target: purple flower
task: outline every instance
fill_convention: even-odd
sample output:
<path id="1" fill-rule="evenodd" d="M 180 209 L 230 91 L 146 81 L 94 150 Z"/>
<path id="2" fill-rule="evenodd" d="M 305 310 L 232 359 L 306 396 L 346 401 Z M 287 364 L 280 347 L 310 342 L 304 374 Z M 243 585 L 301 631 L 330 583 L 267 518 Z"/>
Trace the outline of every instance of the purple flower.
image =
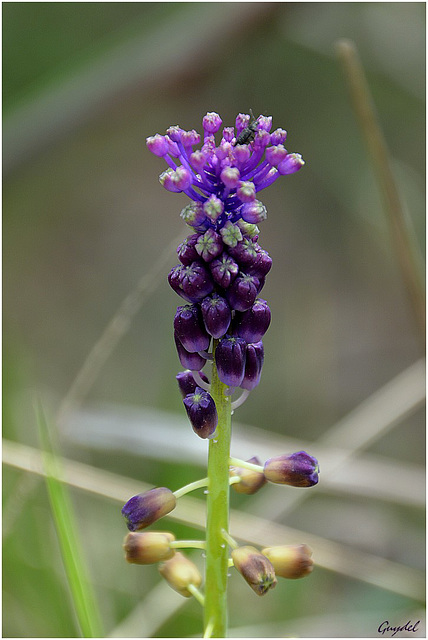
<path id="1" fill-rule="evenodd" d="M 214 293 L 205 298 L 201 303 L 201 310 L 204 324 L 207 331 L 213 338 L 217 339 L 225 335 L 229 327 L 231 320 L 231 310 L 226 300 L 218 294 Z"/>
<path id="2" fill-rule="evenodd" d="M 176 334 L 174 332 L 174 338 L 180 362 L 182 366 L 193 371 L 200 371 L 204 367 L 206 363 L 206 359 L 197 352 L 192 353 L 187 351 L 180 341 Z"/>
<path id="3" fill-rule="evenodd" d="M 201 314 L 198 306 L 194 304 L 178 307 L 174 319 L 174 327 L 175 333 L 181 343 L 187 351 L 192 353 L 206 350 L 209 346 L 211 338 L 207 333 L 204 327 Z"/>
<path id="4" fill-rule="evenodd" d="M 303 450 L 289 455 L 284 455 L 272 458 L 266 461 L 264 467 L 264 474 L 266 479 L 271 482 L 279 484 L 285 484 L 297 487 L 309 487 L 318 483 L 319 465 L 317 459 L 311 456 Z"/>
<path id="5" fill-rule="evenodd" d="M 176 499 L 174 495 L 168 488 L 163 487 L 159 487 L 134 496 L 126 503 L 122 509 L 122 514 L 125 518 L 127 522 L 127 526 L 130 531 L 135 531 L 145 528 L 173 510 L 176 505 Z"/>
<path id="6" fill-rule="evenodd" d="M 233 310 L 240 311 L 247 311 L 253 304 L 260 289 L 260 280 L 254 276 L 247 274 L 241 272 L 231 285 L 227 292 L 227 299 Z"/>
<path id="7" fill-rule="evenodd" d="M 215 361 L 219 379 L 225 384 L 231 387 L 239 387 L 244 377 L 245 370 L 246 348 L 246 342 L 242 338 L 226 336 L 218 344 L 215 351 Z"/>
<path id="8" fill-rule="evenodd" d="M 197 233 L 191 235 L 190 235 L 178 246 L 177 251 L 178 257 L 181 263 L 185 265 L 188 265 L 200 258 L 195 248 L 195 245 L 201 235 Z"/>
<path id="9" fill-rule="evenodd" d="M 255 343 L 261 340 L 268 328 L 271 320 L 271 311 L 266 301 L 258 298 L 251 307 L 246 311 L 242 313 L 236 313 L 233 325 L 233 334 L 244 338 L 249 343 Z"/>
<path id="10" fill-rule="evenodd" d="M 201 300 L 207 295 L 213 291 L 214 284 L 208 271 L 203 265 L 195 261 L 188 265 L 178 265 L 172 269 L 168 277 L 169 284 L 179 295 L 189 302 L 197 302 Z"/>
<path id="11" fill-rule="evenodd" d="M 247 344 L 244 377 L 240 385 L 241 388 L 251 391 L 259 384 L 264 358 L 264 351 L 263 344 L 261 341 L 254 344 Z"/>
<path id="12" fill-rule="evenodd" d="M 193 429 L 198 436 L 204 439 L 213 437 L 218 421 L 218 417 L 216 407 L 213 399 L 210 394 L 199 387 L 196 387 L 194 392 L 186 396 L 183 401 L 185 408 Z"/>
<path id="13" fill-rule="evenodd" d="M 227 253 L 223 253 L 219 258 L 212 261 L 209 265 L 212 277 L 215 282 L 224 289 L 228 288 L 238 274 L 239 268 L 236 262 Z"/>
<path id="14" fill-rule="evenodd" d="M 197 386 L 193 376 L 192 371 L 188 370 L 184 370 L 186 371 L 179 372 L 176 376 L 177 381 L 179 386 L 180 392 L 183 398 L 188 395 L 194 393 Z M 197 372 L 205 382 L 209 384 L 209 381 L 205 374 L 201 371 Z"/>

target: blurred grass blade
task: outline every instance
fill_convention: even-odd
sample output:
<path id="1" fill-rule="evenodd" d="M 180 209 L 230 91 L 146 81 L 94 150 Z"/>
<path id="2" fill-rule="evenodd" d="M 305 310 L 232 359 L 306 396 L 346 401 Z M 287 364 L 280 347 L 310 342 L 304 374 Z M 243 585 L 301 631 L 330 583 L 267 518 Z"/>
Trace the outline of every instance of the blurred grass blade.
<path id="1" fill-rule="evenodd" d="M 370 554 L 319 536 L 291 528 L 235 509 L 231 509 L 231 530 L 232 536 L 256 546 L 271 546 L 283 544 L 284 540 L 289 544 L 300 544 L 302 539 L 316 551 L 316 562 L 318 566 L 325 568 L 416 600 L 423 600 L 425 592 L 425 579 L 421 570 L 394 562 L 382 557 Z M 79 462 L 63 459 L 64 471 L 64 481 L 75 487 L 108 499 L 124 503 L 132 495 L 146 491 L 154 486 L 106 471 Z M 39 450 L 14 442 L 3 440 L 3 463 L 36 474 L 46 475 L 41 463 Z M 203 530 L 205 526 L 205 509 L 203 500 L 183 495 L 176 509 L 166 516 L 170 519 Z"/>
<path id="2" fill-rule="evenodd" d="M 42 458 L 51 508 L 62 557 L 75 610 L 83 637 L 103 637 L 101 620 L 94 594 L 89 581 L 79 542 L 73 509 L 66 486 L 62 480 L 59 460 L 55 453 L 53 440 L 40 403 L 36 409 L 40 440 L 42 444 Z"/>
<path id="3" fill-rule="evenodd" d="M 426 326 L 425 303 L 425 291 L 423 283 L 424 268 L 420 250 L 411 221 L 406 214 L 392 169 L 390 154 L 378 120 L 368 84 L 354 42 L 344 39 L 336 43 L 337 54 L 341 60 L 348 85 L 354 110 L 373 165 L 375 175 L 383 200 L 384 211 L 388 222 L 394 247 L 412 308 L 420 339 L 423 353 L 425 351 L 425 334 Z"/>

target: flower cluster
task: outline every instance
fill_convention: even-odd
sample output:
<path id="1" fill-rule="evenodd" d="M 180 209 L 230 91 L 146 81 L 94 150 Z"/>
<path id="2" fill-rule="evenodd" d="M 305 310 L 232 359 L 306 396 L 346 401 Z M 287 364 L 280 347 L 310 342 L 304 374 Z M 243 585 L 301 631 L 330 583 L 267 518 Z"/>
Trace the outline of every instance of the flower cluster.
<path id="1" fill-rule="evenodd" d="M 271 256 L 260 246 L 258 225 L 266 219 L 267 211 L 257 195 L 278 178 L 298 171 L 305 164 L 299 154 L 288 152 L 284 146 L 287 134 L 282 128 L 271 132 L 272 117 L 260 116 L 256 119 L 246 114 L 238 114 L 234 127 L 223 128 L 219 145 L 215 138 L 223 123 L 217 113 L 207 113 L 203 120 L 203 140 L 195 130 L 187 131 L 177 126 L 170 127 L 165 134 L 147 137 L 147 146 L 152 153 L 166 161 L 168 168 L 160 175 L 160 183 L 170 192 L 187 194 L 191 201 L 181 210 L 181 217 L 192 231 L 177 248 L 178 262 L 167 275 L 170 286 L 185 301 L 177 309 L 173 322 L 175 344 L 180 362 L 184 369 L 176 377 L 184 406 L 193 429 L 199 437 L 211 440 L 209 450 L 213 454 L 218 442 L 215 436 L 220 433 L 224 439 L 224 406 L 228 407 L 230 430 L 230 414 L 259 383 L 264 359 L 263 338 L 270 324 L 271 314 L 268 304 L 260 295 L 272 265 Z M 174 510 L 178 499 L 190 491 L 209 486 L 208 494 L 214 494 L 213 480 L 210 476 L 174 491 L 162 486 L 132 497 L 122 509 L 129 531 L 124 543 L 125 555 L 128 562 L 139 564 L 160 563 L 159 571 L 171 586 L 184 597 L 195 596 L 203 605 L 204 597 L 199 590 L 202 578 L 196 566 L 177 549 L 186 547 L 206 549 L 208 577 L 209 535 L 201 541 L 177 541 L 170 531 L 142 531 Z M 252 495 L 268 483 L 284 484 L 295 487 L 311 487 L 318 483 L 319 466 L 316 459 L 304 451 L 272 457 L 262 465 L 256 456 L 247 461 L 228 457 L 228 446 L 221 463 L 223 486 L 213 508 L 229 509 L 225 495 L 228 483 L 239 493 Z M 257 595 L 263 595 L 277 584 L 277 577 L 300 578 L 312 571 L 311 551 L 307 545 L 269 547 L 259 550 L 249 546 L 239 546 L 226 530 L 221 529 L 221 537 L 214 555 L 231 548 L 230 566 L 235 566 Z M 203 369 L 208 361 L 213 361 L 213 390 Z M 233 403 L 229 398 L 238 387 L 243 391 Z M 219 405 L 223 411 L 219 426 Z"/>
<path id="2" fill-rule="evenodd" d="M 259 244 L 259 225 L 267 216 L 266 208 L 257 198 L 258 193 L 271 184 L 280 176 L 293 173 L 302 167 L 304 162 L 299 154 L 288 152 L 284 147 L 287 131 L 278 129 L 271 133 L 272 118 L 263 116 L 250 122 L 250 115 L 239 114 L 236 120 L 236 131 L 231 127 L 223 128 L 221 142 L 216 146 L 215 136 L 223 122 L 217 113 L 207 113 L 203 120 L 204 137 L 201 149 L 193 149 L 202 142 L 197 131 L 186 131 L 177 126 L 170 127 L 165 136 L 157 134 L 147 139 L 148 150 L 167 161 L 168 168 L 160 177 L 161 184 L 169 191 L 185 193 L 192 200 L 181 212 L 181 217 L 193 231 L 177 248 L 179 262 L 167 276 L 171 286 L 188 304 L 178 307 L 174 320 L 174 336 L 180 362 L 188 370 L 200 373 L 210 356 L 211 340 L 218 341 L 214 353 L 219 379 L 230 388 L 230 394 L 237 387 L 249 392 L 259 384 L 264 357 L 263 337 L 270 324 L 271 313 L 267 302 L 259 296 L 272 263 L 270 256 Z M 184 398 L 185 407 L 194 430 L 202 438 L 213 437 L 217 424 L 216 411 L 205 385 L 195 385 Z"/>

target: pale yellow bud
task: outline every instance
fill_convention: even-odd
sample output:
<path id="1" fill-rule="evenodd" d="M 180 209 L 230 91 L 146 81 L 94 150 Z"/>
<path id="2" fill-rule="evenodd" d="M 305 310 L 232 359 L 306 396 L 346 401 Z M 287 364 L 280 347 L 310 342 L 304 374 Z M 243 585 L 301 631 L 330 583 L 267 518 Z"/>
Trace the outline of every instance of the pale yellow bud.
<path id="1" fill-rule="evenodd" d="M 129 563 L 144 564 L 150 564 L 169 559 L 173 557 L 175 550 L 170 548 L 169 543 L 175 540 L 175 536 L 169 532 L 161 532 L 152 531 L 148 532 L 131 532 L 125 537 L 123 547 L 125 551 L 125 558 Z"/>
<path id="2" fill-rule="evenodd" d="M 176 552 L 174 556 L 159 566 L 159 572 L 167 581 L 172 588 L 185 597 L 190 597 L 193 595 L 188 589 L 189 584 L 199 588 L 202 581 L 202 577 L 198 569 L 195 564 L 180 552 Z"/>
<path id="3" fill-rule="evenodd" d="M 262 554 L 268 558 L 274 567 L 276 575 L 281 577 L 294 579 L 303 577 L 312 572 L 313 568 L 312 551 L 310 547 L 304 543 L 300 545 L 280 546 L 266 548 L 262 550 Z"/>

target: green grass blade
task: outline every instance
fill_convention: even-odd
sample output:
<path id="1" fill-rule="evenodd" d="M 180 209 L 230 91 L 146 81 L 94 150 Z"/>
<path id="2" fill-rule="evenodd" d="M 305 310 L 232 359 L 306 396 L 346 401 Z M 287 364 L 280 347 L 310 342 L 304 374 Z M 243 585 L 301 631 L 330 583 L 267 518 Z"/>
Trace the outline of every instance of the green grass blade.
<path id="1" fill-rule="evenodd" d="M 56 454 L 51 434 L 40 403 L 36 409 L 39 434 L 43 452 L 43 462 L 49 499 L 64 566 L 70 590 L 75 611 L 83 637 L 103 637 L 101 618 L 88 576 L 79 541 L 73 509 L 67 488 L 62 479 L 60 460 Z"/>

